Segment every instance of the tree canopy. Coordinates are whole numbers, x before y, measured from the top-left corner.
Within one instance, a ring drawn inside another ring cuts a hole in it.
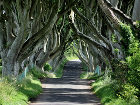
[[[140,0],[127,0],[127,2],[124,0],[33,0],[2,0],[0,3],[0,52],[2,60],[3,72],[3,76],[12,75],[16,76],[22,71],[23,67],[27,64],[36,66],[42,68],[46,62],[52,61],[59,62],[64,56],[64,52],[68,49],[73,47],[78,50],[73,50],[78,57],[86,64],[90,67],[90,71],[94,71],[94,68],[99,64],[104,63],[108,67],[113,69],[111,63],[112,59],[125,60],[126,56],[132,55],[129,50],[131,45],[131,49],[134,45],[136,50],[139,45],[140,36],[139,38],[140,27],[139,29],[140,24],[138,20],[140,20],[140,15],[139,10]],[[131,44],[135,42],[135,45]]]

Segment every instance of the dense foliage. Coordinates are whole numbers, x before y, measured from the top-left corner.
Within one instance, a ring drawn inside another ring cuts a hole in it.
[[[51,71],[52,69],[52,67],[47,63],[45,63],[44,67],[44,71]]]
[[[122,37],[124,44],[121,46],[124,47],[124,52],[125,50],[126,56],[125,61],[123,61],[113,62],[114,65],[112,65],[115,70],[113,71],[116,71],[111,74],[113,75],[112,78],[113,78],[119,81],[119,82],[124,90],[122,90],[123,92],[126,88],[131,90],[132,87],[135,88],[133,89],[138,91],[134,92],[137,96],[140,92],[138,89],[140,89],[140,80],[139,82],[140,78],[140,43],[135,36],[136,36],[134,32],[132,32],[131,27],[127,25],[123,24],[121,24],[122,32],[122,34],[121,32],[123,39]],[[128,89],[127,91],[129,91]]]
[[[121,23],[121,27],[122,31],[121,36],[122,34],[122,41],[121,39],[122,45],[122,47],[126,55],[125,60],[123,60],[113,59],[112,62],[111,61],[113,71],[109,73],[107,75],[100,78],[98,78],[94,75],[93,75],[92,79],[97,79],[97,81],[92,85],[95,92],[100,98],[101,96],[101,102],[106,105],[139,105],[140,103],[139,99],[140,97],[140,43],[137,38],[134,34],[136,33],[132,31],[130,26]]]
[[[117,85],[117,81],[110,79],[112,78],[106,77],[107,78],[100,77],[102,78],[97,78],[99,79],[95,81],[97,82],[92,83],[93,90],[101,99],[101,103],[105,105],[139,105],[139,101],[135,94],[137,94],[135,93],[139,90],[137,89],[133,86],[129,84],[127,84],[123,85],[123,88],[120,93],[116,93],[116,92],[118,89],[119,88],[120,88],[118,84]]]

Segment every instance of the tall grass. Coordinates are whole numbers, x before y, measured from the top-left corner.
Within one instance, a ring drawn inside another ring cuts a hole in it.
[[[97,80],[91,84],[92,89],[93,93],[94,93],[101,99],[101,103],[104,105],[140,105],[140,103],[136,95],[136,94],[138,90],[133,86],[129,84],[125,84],[123,85],[125,86],[121,87],[117,80],[113,79],[109,76],[105,76],[103,71],[99,77],[97,74],[96,74],[89,72],[88,73],[88,69],[86,65],[84,64],[82,64],[83,69],[83,73],[80,76],[81,79],[90,79]]]
[[[44,71],[38,70],[38,69],[34,67],[34,69],[33,67],[30,71],[30,74],[37,78],[39,78],[39,79],[48,77],[47,73],[43,72]]]
[[[101,103],[104,105],[138,105],[140,104],[138,100],[134,97],[128,101],[123,98],[125,97],[120,97],[118,93],[117,95],[116,91],[119,89],[117,88],[120,88],[116,81],[114,80],[110,80],[112,79],[108,77],[102,78],[104,77],[101,77],[98,79],[94,82],[93,82],[91,86],[92,86],[92,89],[95,94],[101,99]],[[129,94],[129,91],[128,92]],[[127,95],[127,92],[126,93]]]
[[[39,79],[42,78],[48,77],[48,73],[47,75],[46,73],[41,71],[36,68],[32,68],[34,69],[29,70],[27,77],[25,78],[21,81],[17,81],[16,78],[14,81],[14,79],[9,81],[8,79],[0,79],[0,105],[27,105],[30,103],[28,102],[30,98],[34,98],[42,92],[42,90],[41,83]],[[59,66],[57,71],[56,69],[55,76],[55,78],[59,78],[61,77],[63,73],[63,69],[65,64],[68,60],[66,59],[65,58]],[[1,76],[1,71],[2,67],[0,65],[0,74]]]
[[[111,81],[110,78],[109,78],[105,80],[102,78],[99,79],[95,81],[97,82],[92,83],[92,88],[94,93],[96,93],[96,94],[100,99],[101,97],[101,103],[105,105],[126,105],[126,103],[122,100],[120,100],[116,103],[117,102],[113,103],[117,98],[117,96],[115,94],[115,90],[113,88],[113,84],[115,84],[115,81]]]
[[[85,71],[81,73],[80,76],[81,79],[91,79],[89,78],[93,77],[94,73],[93,72],[89,72]]]
[[[35,97],[42,92],[42,89],[40,80],[37,78],[41,77],[45,77],[38,72],[40,71],[35,70],[33,71],[35,72],[32,72],[28,73],[27,77],[25,78],[21,81],[17,81],[16,79],[14,80],[10,80],[10,81],[6,79],[0,80],[0,105],[27,105],[30,103],[28,102],[30,98],[34,98]]]

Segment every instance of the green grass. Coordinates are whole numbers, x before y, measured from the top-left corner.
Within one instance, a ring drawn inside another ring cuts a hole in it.
[[[10,81],[12,80],[9,81],[5,79],[1,80],[0,78],[0,105],[27,105],[30,103],[28,102],[30,98],[33,98],[40,94],[41,91],[42,93],[42,89],[40,80],[37,78],[43,78],[48,77],[48,73],[47,75],[46,73],[39,70],[35,68],[33,68],[33,69],[29,71],[27,77],[25,78],[21,81],[14,80]],[[65,58],[59,66],[58,69],[55,74],[54,77],[57,78],[61,78],[61,77],[63,73],[63,69],[65,64],[68,60],[66,59]],[[1,73],[1,68],[2,68],[0,65],[0,75]]]
[[[86,64],[82,63],[82,69],[83,67],[82,71],[84,71],[80,74],[80,78],[83,79],[88,79],[94,74],[92,72],[88,72],[88,66]]]
[[[64,66],[68,61],[68,59],[66,57],[61,63],[56,71],[51,73],[48,72],[47,74],[49,78],[61,78],[63,74],[63,70]]]
[[[63,74],[64,65],[66,64],[68,60],[66,59],[64,59],[59,66],[57,71],[55,72],[56,76],[56,78],[61,78]]]
[[[39,78],[39,79],[48,77],[48,75],[44,72],[40,70],[38,70],[38,69],[34,67],[34,69],[33,67],[30,71],[31,75],[32,73],[34,77]]]
[[[37,78],[42,78],[46,76],[47,75],[38,70],[34,68],[34,69],[31,70],[28,74],[26,78],[25,78],[21,81],[17,81],[16,79],[14,80],[10,80],[10,81],[6,79],[0,80],[0,105],[27,105],[30,103],[28,102],[30,98],[33,98],[40,94],[41,91],[42,93],[42,89],[40,80]]]
[[[30,75],[21,82],[14,81],[10,82],[7,80],[2,80],[0,83],[0,105],[26,105],[30,104],[28,102],[29,99],[37,96],[42,90],[41,84],[39,80],[31,75]]]
[[[95,74],[93,73],[95,72],[88,72],[89,69],[87,65],[83,63],[82,64],[82,69],[83,67],[82,71],[84,71],[80,74],[80,78],[83,79],[97,79],[99,76]]]
[[[82,69],[83,67],[82,71],[84,71],[80,74],[80,78],[83,79],[95,80],[104,75],[104,72],[101,72],[101,75],[99,77],[96,73],[95,75],[94,72],[88,72],[89,69],[87,65],[83,63],[82,64]]]
[[[101,78],[98,80],[95,81],[97,82],[92,83],[92,88],[94,93],[100,98],[101,98],[101,103],[105,105],[116,105],[118,104],[112,104],[114,103],[110,104],[110,103],[117,98],[115,94],[115,92],[113,88],[112,89],[112,84],[114,84],[114,82],[111,82],[110,79],[104,80]],[[121,104],[120,104],[119,105],[123,105]]]
[[[80,74],[80,78],[83,79],[89,79],[95,74],[92,72],[84,72]]]
[[[104,78],[102,77],[99,78],[99,79],[92,83],[92,86],[91,84],[93,92],[101,99],[101,103],[104,105],[139,105],[139,102],[134,102],[133,100],[130,101],[133,101],[132,103],[128,102],[122,98],[118,97],[116,94],[116,92],[115,92],[118,87],[118,83],[117,85],[116,81],[113,81],[109,78],[102,79]]]
[[[19,87],[18,91],[26,95],[27,97],[28,95],[28,100],[30,98],[34,98],[35,97],[39,94],[41,93],[39,92],[42,92],[41,82],[35,77],[32,76],[32,75],[28,75],[30,76],[26,77],[26,79],[19,83],[18,82]]]

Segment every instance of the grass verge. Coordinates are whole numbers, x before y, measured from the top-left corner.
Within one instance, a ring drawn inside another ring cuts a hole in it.
[[[48,77],[48,74],[45,73],[35,68],[33,68],[28,74],[26,78],[25,78],[21,81],[17,81],[16,79],[14,80],[8,80],[6,79],[0,80],[0,105],[28,105],[29,103],[29,99],[34,98],[42,92],[42,90],[41,83],[39,79],[42,78]],[[63,73],[63,69],[65,64],[68,60],[66,59],[65,58],[59,66],[58,69],[55,74],[55,78],[61,78]],[[0,71],[1,73],[1,68],[3,67],[0,67]]]
[[[32,72],[28,73],[28,74],[26,78],[25,78],[21,81],[14,80],[10,81],[6,79],[0,80],[0,105],[28,105],[29,103],[29,99],[34,98],[42,92],[42,89],[40,80],[37,78],[40,78],[45,77],[45,73],[44,75],[43,73],[39,71],[34,68],[35,69],[30,71]]]
[[[91,84],[92,89],[93,93],[95,93],[101,100],[101,104],[106,105],[140,105],[140,103],[138,99],[135,94],[135,90],[134,87],[129,84],[124,84],[125,87],[121,88],[117,81],[115,80],[111,80],[111,78],[107,76],[104,76],[104,71],[99,77],[98,75],[91,72],[86,72],[88,71],[88,67],[84,64],[82,65],[83,67],[83,72],[80,76],[81,79],[88,79],[97,80]]]
[[[103,75],[104,72],[102,72],[102,73],[99,77],[96,73],[95,75],[94,72],[88,72],[88,68],[89,70],[88,66],[85,65],[87,64],[82,63],[82,69],[83,67],[82,72],[80,75],[80,78],[83,79],[96,79]]]
[[[116,92],[117,89],[119,88],[118,85],[114,79],[114,81],[109,78],[102,79],[104,78],[102,77],[100,77],[100,78],[96,80],[96,81],[91,84],[93,92],[101,99],[101,103],[104,105],[139,105],[139,104],[138,100],[134,98],[128,101],[121,97],[119,97],[119,96]]]
[[[90,79],[94,74],[95,73],[89,72],[85,72],[85,71],[81,73],[80,76],[81,79]]]
[[[65,58],[59,66],[58,69],[55,73],[56,74],[56,78],[61,78],[62,77],[65,64],[68,62],[68,59]]]
[[[61,63],[56,71],[51,73],[48,72],[47,75],[49,78],[61,78],[63,74],[64,65],[68,62],[68,59],[66,57]]]

